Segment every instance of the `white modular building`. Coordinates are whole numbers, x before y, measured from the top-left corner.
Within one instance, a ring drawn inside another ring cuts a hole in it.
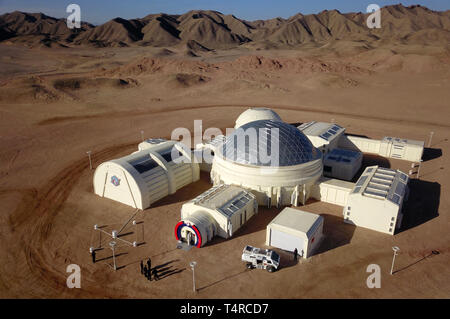
[[[310,140],[315,147],[322,151],[324,155],[334,149],[338,147],[340,138],[344,135],[345,128],[333,123],[329,123],[312,121],[313,122],[304,123],[297,128],[304,133]]]
[[[102,197],[108,198],[139,209],[146,209],[153,203],[165,197],[170,194],[174,194],[177,190],[200,179],[199,165],[193,161],[193,155],[181,147],[174,141],[161,141],[156,142],[145,142],[139,145],[140,150],[122,158],[111,160],[103,163],[95,170],[93,182],[95,195],[96,194]]]
[[[376,166],[372,166],[366,168],[348,197],[347,205],[343,207],[344,222],[393,235],[396,228],[400,228],[403,215],[402,210],[404,203],[408,197],[408,185],[409,177],[401,171]]]
[[[397,138],[395,137],[385,137],[381,140],[376,140],[358,136],[348,135],[343,135],[339,142],[339,146],[342,148],[350,149],[366,153],[373,153],[384,157],[405,160],[415,162],[420,162],[424,149],[424,142],[414,140]]]
[[[175,227],[175,236],[177,240],[190,244],[199,248],[203,246],[215,236],[225,238],[229,238],[249,220],[253,216],[258,213],[258,206],[254,195],[244,189],[234,186],[224,184],[213,187],[182,206],[181,213],[181,220]]]
[[[323,162],[324,166],[323,172],[324,176],[331,177],[348,181],[352,180],[353,178],[361,167],[362,163],[363,155],[361,152],[350,150],[334,148],[324,156]]]
[[[284,208],[267,226],[266,231],[266,245],[279,248],[288,251],[292,252],[297,249],[298,254],[304,258],[307,258],[313,255],[320,243],[323,237],[323,226],[324,218],[319,215],[291,208]]]
[[[424,142],[408,139],[404,139],[393,137],[384,137],[380,143],[380,148],[379,155],[386,157],[391,158],[406,160],[414,162],[420,162],[423,154],[424,148]]]
[[[297,128],[287,123],[269,120],[257,120],[243,125],[227,136],[226,140],[216,152],[214,158],[211,171],[211,179],[214,185],[224,184],[235,185],[246,189],[252,192],[260,205],[274,206],[289,205],[297,206],[305,203],[310,196],[312,186],[322,175],[322,153],[314,147],[308,138]]]
[[[269,120],[277,122],[282,122],[281,118],[280,117],[276,112],[269,108],[259,107],[254,107],[256,108],[252,108],[248,109],[242,113],[240,115],[237,119],[235,123],[235,128],[238,128],[248,123],[261,120]]]
[[[311,197],[315,199],[320,201],[329,203],[340,206],[346,206],[350,192],[354,189],[355,183],[350,182],[326,177],[321,177],[317,182],[312,189]]]

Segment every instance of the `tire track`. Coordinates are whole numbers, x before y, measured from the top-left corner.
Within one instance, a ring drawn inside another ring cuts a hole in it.
[[[20,234],[19,246],[23,251],[29,271],[27,279],[38,280],[46,285],[40,285],[48,296],[60,296],[66,289],[66,274],[60,269],[56,269],[53,265],[53,257],[48,253],[52,250],[46,246],[54,221],[78,180],[89,166],[83,157],[61,170],[47,183],[40,189],[22,190],[23,200],[9,218],[9,222],[12,232]],[[134,147],[136,143],[127,143],[106,148],[93,154],[93,160],[101,162],[128,148]],[[106,294],[103,289],[97,288],[86,290],[82,288],[80,292],[85,297],[97,297]],[[2,190],[1,193],[10,192],[15,190]],[[41,292],[34,292],[41,296]]]
[[[310,107],[285,105],[251,104],[208,104],[210,105],[194,106],[171,106],[161,107],[155,110],[149,111],[137,111],[133,112],[127,111],[109,112],[98,114],[74,116],[57,116],[37,122],[37,125],[41,126],[50,125],[74,121],[93,119],[123,118],[146,115],[177,112],[191,110],[203,110],[207,108],[214,108],[218,107],[223,108],[228,107],[232,108],[241,107],[245,108],[252,107],[267,107],[276,110],[283,110],[298,111],[322,114],[326,114],[332,116],[343,116],[354,119],[374,120],[412,125],[424,125],[436,127],[450,128],[450,125],[446,124],[426,121],[416,121],[399,118],[388,117],[369,115],[359,115],[354,113],[342,112],[337,112],[318,109]]]

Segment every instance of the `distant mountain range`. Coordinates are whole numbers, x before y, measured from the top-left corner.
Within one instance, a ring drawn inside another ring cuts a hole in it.
[[[287,19],[277,18],[268,20],[246,21],[231,15],[227,15],[214,11],[190,11],[181,15],[151,14],[139,19],[128,19],[116,18],[98,26],[83,22],[80,30],[67,29],[66,20],[53,18],[41,13],[12,12],[0,15],[0,40],[31,45],[54,46],[63,46],[84,45],[100,47],[117,46],[144,46],[169,47],[181,44],[196,50],[226,49],[243,45],[256,48],[280,48],[293,47],[306,44],[324,44],[331,40],[343,40],[375,42],[394,41],[426,45],[436,43],[447,46],[450,42],[450,10],[442,12],[434,11],[419,5],[407,7],[398,4],[381,8],[382,29],[369,29],[366,25],[366,20],[369,14],[357,13],[341,13],[337,10],[326,10],[316,14],[303,15],[299,13]]]

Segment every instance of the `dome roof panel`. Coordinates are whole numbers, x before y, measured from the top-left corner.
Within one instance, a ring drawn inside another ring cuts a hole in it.
[[[320,151],[315,148],[310,141],[300,130],[295,127],[283,122],[268,120],[260,120],[248,123],[235,130],[231,135],[227,137],[226,141],[221,147],[221,155],[226,159],[241,164],[259,166],[289,166],[302,164],[319,158],[321,155]]]

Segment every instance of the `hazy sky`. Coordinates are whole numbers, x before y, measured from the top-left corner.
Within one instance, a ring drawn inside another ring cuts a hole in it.
[[[300,12],[306,14],[319,12],[326,9],[337,9],[342,12],[352,12],[365,11],[369,4],[375,3],[381,6],[398,3],[401,1],[355,0],[269,0],[73,0],[69,1],[61,0],[0,0],[0,13],[10,12],[16,10],[28,12],[42,12],[53,17],[67,17],[66,8],[68,4],[73,3],[80,5],[82,12],[82,20],[96,24],[100,24],[119,16],[125,18],[139,18],[151,13],[183,13],[193,9],[207,9],[216,10],[226,14],[233,14],[238,17],[247,20],[266,19],[276,17],[286,18]],[[419,3],[431,9],[441,11],[450,9],[450,0],[417,0],[415,1],[402,1],[401,3],[406,6]]]

